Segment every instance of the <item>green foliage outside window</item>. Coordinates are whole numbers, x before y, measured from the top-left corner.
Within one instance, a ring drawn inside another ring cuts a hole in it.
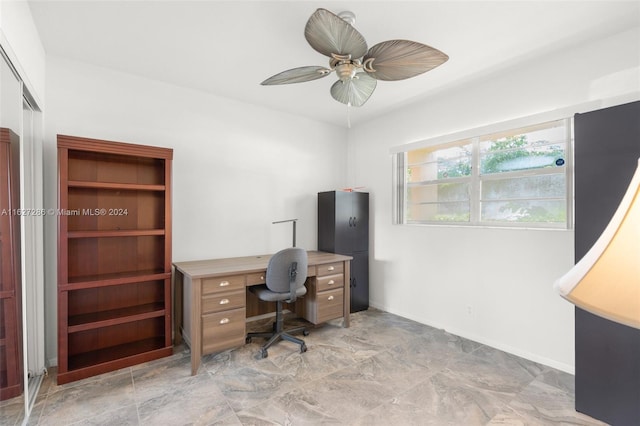
[[[481,173],[485,174],[503,172],[514,168],[508,166],[509,163],[514,164],[520,164],[516,169],[539,168],[541,162],[535,162],[533,157],[537,157],[547,162],[547,167],[555,165],[556,160],[564,158],[564,150],[556,145],[545,146],[549,141],[541,141],[531,144],[528,142],[527,135],[523,135],[511,136],[496,140],[492,143],[485,158],[483,159],[481,167]]]
[[[457,177],[463,177],[471,175],[471,165],[469,159],[461,160],[462,159],[452,160],[444,159],[440,159],[438,166],[438,179],[450,178]]]
[[[530,222],[553,223],[566,221],[566,211],[563,209],[557,209],[545,208],[526,201],[519,201],[515,202],[510,202],[501,207],[501,211],[510,213],[513,215],[518,217],[518,222]]]

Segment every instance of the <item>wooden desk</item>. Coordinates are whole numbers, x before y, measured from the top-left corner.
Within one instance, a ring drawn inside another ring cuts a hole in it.
[[[197,373],[202,355],[240,346],[245,343],[246,329],[246,318],[261,314],[260,308],[255,306],[258,300],[252,293],[247,291],[247,287],[265,283],[266,269],[271,255],[179,262],[174,263],[175,314],[174,335],[175,343],[179,344],[184,339],[191,349],[192,376]],[[308,251],[307,293],[291,307],[297,315],[314,324],[342,317],[344,327],[349,327],[350,299],[350,256],[314,251]]]

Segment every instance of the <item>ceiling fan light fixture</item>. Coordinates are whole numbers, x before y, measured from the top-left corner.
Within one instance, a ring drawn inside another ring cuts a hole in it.
[[[339,13],[336,15],[348,23],[352,26],[354,26],[356,21],[356,17],[354,13],[350,11],[344,11]]]

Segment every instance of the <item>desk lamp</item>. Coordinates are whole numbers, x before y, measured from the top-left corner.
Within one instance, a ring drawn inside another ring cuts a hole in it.
[[[293,228],[293,243],[292,247],[296,247],[296,223],[298,219],[297,218],[295,219],[291,219],[279,221],[275,221],[271,223],[274,224],[276,224],[288,222],[292,222]]]
[[[554,284],[554,288],[566,299],[577,306],[598,316],[623,324],[640,329],[640,159],[638,166],[625,195],[609,224],[594,245],[580,261]]]

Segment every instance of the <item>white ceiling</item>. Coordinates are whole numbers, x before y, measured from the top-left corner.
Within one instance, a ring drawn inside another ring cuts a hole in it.
[[[260,86],[261,81],[283,70],[308,65],[328,66],[328,59],[312,49],[304,39],[304,27],[309,17],[319,6],[337,12],[349,10],[356,14],[356,26],[370,46],[389,39],[409,39],[433,46],[449,55],[449,61],[434,70],[411,79],[393,82],[381,81],[366,105],[350,111],[352,125],[366,121],[435,92],[520,62],[558,50],[640,25],[640,1],[386,1],[153,1],[80,1],[30,0],[29,5],[47,54],[68,58],[295,114],[309,117],[340,126],[346,126],[346,107],[330,98],[329,89],[336,76],[304,83],[276,86]]]

